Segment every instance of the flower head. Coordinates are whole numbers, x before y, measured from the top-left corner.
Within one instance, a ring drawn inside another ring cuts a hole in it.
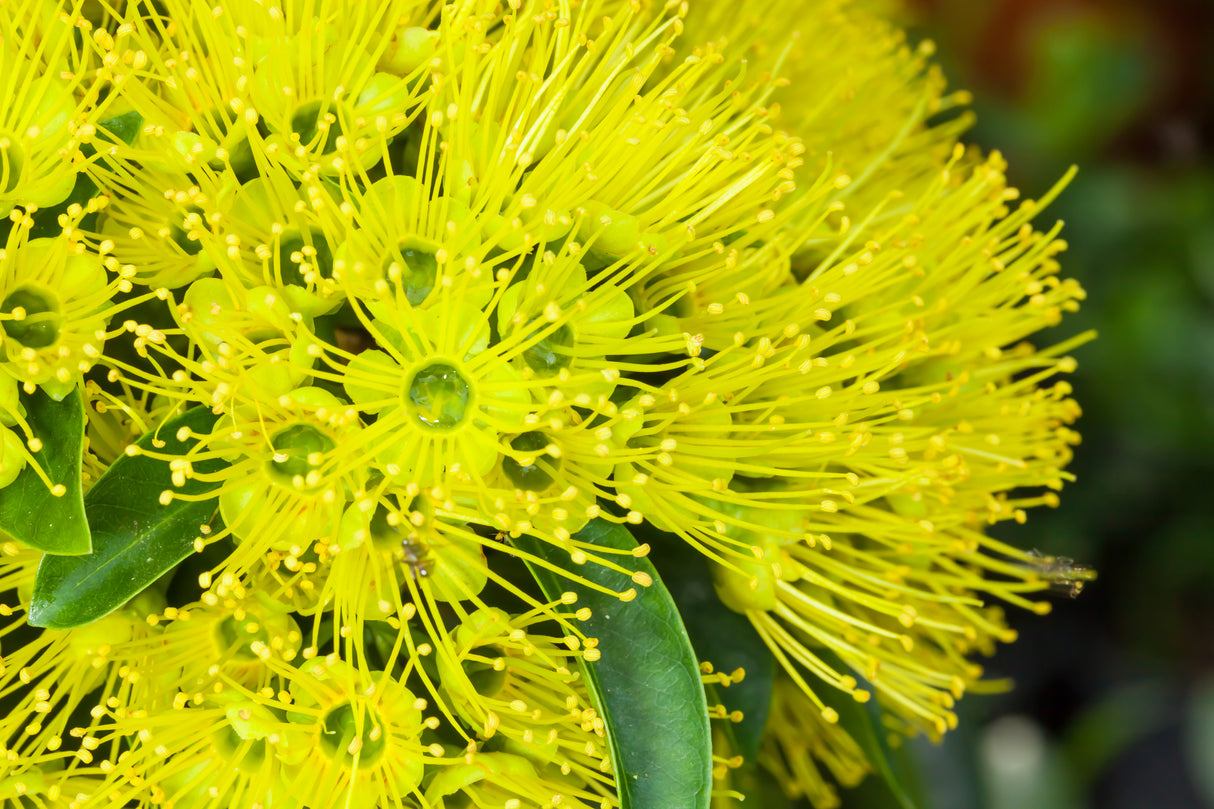
[[[90,251],[70,226],[55,238],[30,238],[33,218],[14,213],[10,219],[13,226],[0,253],[0,361],[6,374],[20,381],[28,392],[38,387],[60,400],[101,357],[107,334],[107,324],[117,310],[113,298],[120,292],[129,290],[132,284],[121,271],[116,278],[109,276],[101,257]]]
[[[638,593],[598,583],[603,567],[650,587],[630,558],[685,543],[706,556],[719,604],[745,615],[778,664],[771,730],[758,758],[787,792],[826,807],[871,768],[838,720],[834,690],[879,709],[889,729],[937,736],[956,724],[954,701],[982,684],[977,656],[1012,638],[999,603],[1046,611],[1036,594],[1071,572],[988,537],[987,526],[1055,502],[1076,437],[1068,352],[1086,337],[1043,349],[1028,341],[1078,306],[1084,291],[1060,277],[1058,228],[1036,229],[1032,220],[1063,186],[1016,208],[1002,159],[958,146],[967,115],[935,120],[961,103],[920,48],[859,1],[778,2],[762,11],[720,4],[417,2],[135,0],[119,6],[0,3],[0,71],[17,100],[0,118],[0,208],[10,223],[0,262],[0,480],[12,483],[37,451],[26,410],[36,389],[60,400],[79,389],[87,403],[84,487],[139,461],[167,470],[158,506],[204,514],[191,554],[125,608],[86,628],[41,634],[6,654],[0,689],[20,706],[3,724],[14,775],[0,782],[0,797],[170,807],[617,806],[615,738],[586,675],[601,654],[577,594],[541,591],[527,564],[630,602]],[[38,554],[9,543],[0,559],[1,637],[24,627]],[[586,539],[592,520],[647,527],[654,543],[627,552]],[[737,754],[723,747],[715,761],[725,799],[747,788]],[[143,122],[128,141],[98,129],[108,110]],[[197,417],[168,443],[159,432],[186,411]],[[43,210],[96,184],[97,200]]]
[[[104,35],[95,44],[88,34],[93,25],[82,15],[83,0],[50,3],[22,0],[12,5],[0,21],[0,80],[6,102],[0,114],[0,215],[7,216],[16,206],[27,209],[48,208],[64,201],[74,188],[79,170],[86,160],[80,148],[91,140],[105,106],[101,93],[102,75],[84,68],[85,54],[104,45]],[[82,37],[86,51],[77,48],[76,36]]]

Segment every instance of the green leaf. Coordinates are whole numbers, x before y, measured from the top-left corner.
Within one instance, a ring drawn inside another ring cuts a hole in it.
[[[741,667],[745,672],[744,679],[729,686],[710,688],[710,699],[718,699],[730,712],[741,711],[742,722],[723,724],[735,750],[750,764],[756,761],[768,718],[776,670],[776,661],[748,619],[725,606],[716,594],[708,561],[705,557],[678,537],[650,529],[643,531],[641,538],[651,543],[653,550],[650,554],[677,606],[698,659],[710,662],[716,671],[731,673]]]
[[[135,138],[141,130],[143,125],[143,120],[139,112],[131,111],[101,121],[98,125],[98,139],[114,143],[120,142],[127,144],[132,144]]]
[[[881,709],[876,700],[874,690],[861,674],[850,668],[828,649],[816,648],[813,653],[839,673],[850,673],[855,677],[860,686],[875,696],[865,703],[858,703],[849,694],[829,686],[814,689],[825,704],[839,712],[839,726],[845,729],[861,749],[875,772],[885,784],[896,806],[906,809],[917,809],[917,804],[908,785],[908,778],[902,771],[904,757],[888,743],[890,731],[881,722]]]
[[[652,564],[646,559],[623,556],[654,580],[648,588],[635,587],[638,597],[629,602],[576,583],[532,561],[528,565],[547,598],[556,599],[569,590],[578,594],[577,607],[589,607],[593,615],[580,625],[587,636],[597,638],[602,658],[582,667],[596,707],[606,722],[622,809],[703,809],[709,806],[712,778],[711,740],[704,692],[696,659],[678,611]],[[567,553],[526,535],[512,541],[521,550],[617,593],[634,586],[628,576],[592,563],[573,565]],[[597,519],[577,534],[576,539],[611,549],[630,550],[637,544],[625,528]]]
[[[174,499],[167,507],[159,502],[160,493],[168,489],[195,496],[214,491],[219,485],[191,479],[181,488],[173,487],[168,463],[141,455],[120,457],[84,496],[84,504],[93,539],[93,552],[85,556],[44,556],[37,572],[28,618],[33,625],[56,629],[67,629],[90,623],[117,609],[193,552],[200,525],[209,522],[216,509],[215,498],[192,501]],[[136,445],[149,450],[158,441],[157,452],[184,454],[196,440],[178,441],[175,435],[182,426],[205,434],[217,418],[207,407],[194,407],[141,438]],[[197,462],[192,466],[198,473],[213,473],[227,464],[214,459]]]
[[[0,530],[28,546],[52,554],[76,555],[90,553],[91,547],[89,527],[85,515],[81,484],[85,418],[82,398],[78,389],[74,389],[58,403],[39,389],[33,394],[22,394],[21,401],[26,413],[26,420],[34,436],[42,442],[42,448],[32,455],[53,485],[61,485],[66,489],[61,496],[55,496],[32,464],[27,464],[14,482],[0,490]]]

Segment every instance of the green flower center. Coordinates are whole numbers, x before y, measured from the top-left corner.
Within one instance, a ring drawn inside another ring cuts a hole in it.
[[[217,643],[220,650],[238,659],[247,661],[259,659],[250,648],[254,642],[260,642],[268,647],[272,641],[263,623],[255,615],[247,614],[244,620],[238,621],[233,615],[216,624],[215,632]]]
[[[330,278],[333,264],[332,252],[326,239],[319,230],[311,229],[306,235],[298,233],[285,236],[279,243],[278,272],[283,284],[305,287],[308,285],[308,277],[318,274],[322,278]],[[305,265],[311,269],[305,271]]]
[[[25,156],[19,140],[0,130],[0,193],[7,193],[13,191],[20,181],[25,163]]]
[[[485,660],[464,659],[461,665],[470,682],[479,695],[488,698],[496,697],[506,685],[508,674],[507,669],[496,670],[493,666],[492,660],[499,658],[504,658],[506,654],[503,648],[493,644],[476,647],[473,651],[478,657],[488,658]]]
[[[348,701],[327,712],[323,719],[320,739],[321,747],[330,757],[352,762],[357,753],[360,766],[373,767],[383,756],[387,747],[387,733],[376,712],[362,704],[358,710]]]
[[[301,144],[311,150],[323,154],[331,153],[336,147],[336,141],[343,133],[336,106],[333,102],[316,100],[298,106],[291,118],[291,129],[299,138]]]
[[[414,240],[408,239],[403,241],[385,257],[383,269],[385,276],[401,288],[410,305],[417,306],[427,298],[433,289],[437,280],[438,264],[435,254]]]
[[[336,447],[335,441],[312,425],[293,425],[274,434],[270,440],[275,455],[268,465],[271,476],[279,482],[290,485],[298,485],[297,481],[302,478],[305,482],[310,473],[318,470],[324,463],[324,456]]]
[[[471,388],[468,382],[452,365],[442,362],[436,362],[425,366],[415,373],[408,387],[408,396],[414,416],[423,426],[441,430],[454,428],[464,420],[468,412]]]
[[[63,318],[60,312],[58,300],[51,292],[24,285],[10,293],[0,305],[0,310],[11,318],[1,321],[6,335],[25,347],[37,349],[53,345],[58,341],[60,328]],[[17,309],[23,310],[23,316],[19,319],[12,316]]]
[[[503,457],[502,467],[507,477],[518,489],[537,492],[545,490],[553,484],[561,464],[560,459],[545,454],[539,455],[551,443],[543,432],[534,431],[520,434],[510,442],[511,448],[524,454],[531,462],[526,464],[511,456]]]
[[[563,324],[535,344],[524,350],[522,355],[525,364],[542,377],[554,376],[572,363],[572,354],[570,350],[574,344],[573,332],[567,325]]]

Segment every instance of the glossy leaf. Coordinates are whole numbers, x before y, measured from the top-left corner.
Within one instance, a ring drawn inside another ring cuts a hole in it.
[[[698,660],[710,662],[716,671],[731,673],[740,668],[745,672],[744,679],[728,686],[711,688],[712,696],[729,710],[742,712],[742,722],[722,723],[737,753],[749,763],[756,762],[769,711],[776,669],[776,661],[748,619],[725,606],[716,595],[707,559],[677,537],[649,529],[639,536],[653,546],[649,559],[654,561],[681,614]]]
[[[116,143],[120,141],[131,145],[142,128],[143,120],[139,112],[131,111],[107,119],[98,123],[98,140]]]
[[[89,527],[85,516],[81,480],[85,419],[81,394],[74,389],[58,403],[39,389],[33,394],[22,394],[21,401],[26,413],[26,420],[34,436],[42,442],[42,448],[32,456],[54,486],[62,485],[65,491],[56,497],[33,466],[28,463],[13,483],[0,490],[0,530],[30,547],[53,554],[76,555],[89,553],[91,549]]]
[[[92,530],[93,552],[84,556],[45,556],[39,566],[28,616],[33,625],[56,629],[71,628],[93,622],[121,606],[194,551],[194,540],[199,534],[199,526],[209,521],[217,508],[215,499],[192,501],[174,499],[167,505],[160,504],[160,493],[169,489],[195,496],[213,491],[218,485],[191,479],[181,488],[173,487],[167,462],[140,455],[120,457],[84,496],[85,511]],[[137,443],[143,449],[151,449],[154,440],[164,442],[157,451],[177,454],[184,453],[195,441],[179,442],[175,436],[182,426],[205,434],[217,418],[208,408],[194,407],[164,424],[160,429],[141,438]],[[220,460],[206,460],[194,464],[195,472],[212,473],[226,465]]]
[[[622,809],[703,809],[709,806],[712,778],[711,742],[706,704],[697,661],[675,604],[650,561],[626,555],[618,558],[654,578],[650,587],[635,586],[627,575],[593,564],[573,565],[567,553],[536,539],[523,536],[513,542],[521,550],[614,591],[637,589],[637,597],[629,602],[573,582],[537,564],[529,563],[534,576],[548,598],[556,599],[569,590],[578,594],[577,608],[589,607],[593,615],[580,625],[586,636],[597,638],[601,659],[582,667],[597,708],[606,720]],[[625,528],[597,519],[576,535],[579,540],[614,549],[631,550],[637,543]]]

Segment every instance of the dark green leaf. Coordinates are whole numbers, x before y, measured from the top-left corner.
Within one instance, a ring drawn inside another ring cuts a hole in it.
[[[839,672],[852,674],[863,689],[875,696],[866,703],[858,703],[847,693],[825,685],[815,690],[824,703],[838,712],[840,726],[847,731],[862,750],[873,769],[884,783],[896,805],[905,809],[918,809],[908,785],[908,778],[901,772],[903,757],[900,752],[892,749],[889,743],[889,731],[881,722],[881,709],[878,704],[872,687],[860,674],[847,666],[829,649],[819,648],[813,651],[822,661]]]
[[[141,455],[123,456],[95,483],[83,499],[93,538],[93,552],[85,556],[45,556],[39,566],[28,616],[32,624],[54,629],[68,629],[95,621],[121,606],[193,552],[194,539],[199,535],[199,526],[209,521],[217,508],[215,499],[192,501],[173,499],[168,506],[159,503],[161,492],[170,489],[189,495],[202,495],[214,490],[218,485],[191,479],[182,488],[173,487],[168,463]],[[164,442],[156,451],[180,455],[196,442],[192,438],[180,443],[175,435],[182,426],[205,434],[217,418],[207,407],[194,407],[164,424],[159,430],[142,437],[137,443],[142,449],[151,449],[154,441]],[[226,465],[220,460],[206,460],[194,464],[195,472],[212,473]]]
[[[58,403],[39,389],[33,394],[22,394],[21,401],[25,409],[27,422],[34,436],[43,443],[40,451],[32,455],[53,485],[63,485],[63,495],[55,496],[33,466],[28,464],[13,483],[0,490],[0,529],[26,545],[53,554],[76,555],[89,553],[91,549],[89,527],[85,517],[81,481],[85,418],[80,390],[73,390]]]
[[[625,556],[637,569],[650,575],[654,582],[647,588],[636,587],[637,596],[631,603],[578,584],[534,563],[531,571],[548,598],[557,599],[565,591],[578,593],[577,607],[590,607],[593,616],[581,625],[586,636],[598,638],[601,659],[584,665],[587,684],[607,725],[622,809],[703,809],[709,805],[712,782],[711,742],[706,704],[697,662],[676,606],[649,560]],[[568,554],[529,536],[513,540],[517,548],[619,593],[634,586],[628,576],[594,564],[573,565]],[[637,544],[625,528],[597,519],[575,536],[580,540],[607,548],[630,550]]]
[[[744,679],[729,686],[712,688],[713,694],[728,710],[742,712],[742,722],[724,725],[736,751],[749,763],[755,762],[767,722],[776,670],[775,659],[748,619],[725,606],[716,595],[707,559],[679,538],[649,529],[641,536],[654,547],[650,555],[678,607],[697,657],[712,664],[715,670],[730,673],[741,667],[745,672]]]
[[[107,141],[113,143],[121,142],[130,145],[143,127],[143,120],[139,112],[131,111],[106,119],[98,124],[98,140]]]

